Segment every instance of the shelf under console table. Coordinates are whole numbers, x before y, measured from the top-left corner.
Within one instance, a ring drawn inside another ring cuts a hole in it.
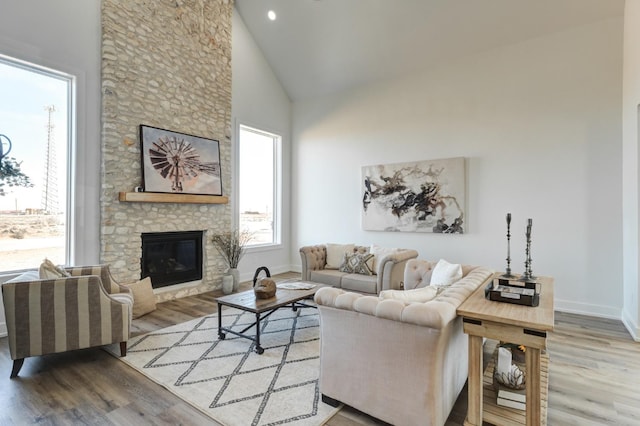
[[[526,425],[526,413],[525,411],[503,406],[497,404],[497,392],[494,386],[495,357],[492,357],[485,370],[483,377],[483,420],[494,425]],[[540,382],[540,426],[547,426],[548,388],[548,381],[549,355],[544,351],[541,355]]]

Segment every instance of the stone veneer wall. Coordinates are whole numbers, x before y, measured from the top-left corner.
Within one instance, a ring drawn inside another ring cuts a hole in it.
[[[218,140],[220,144],[223,195],[231,195],[231,48],[232,0],[102,0],[102,156],[101,237],[101,261],[111,264],[113,274],[121,283],[140,279],[141,232],[206,230],[203,254],[203,280],[188,286],[177,286],[178,290],[157,293],[159,301],[208,291],[218,286],[225,264],[210,241],[212,232],[229,230],[231,226],[231,206],[227,204],[129,203],[117,201],[119,191],[131,191],[142,182],[140,143],[138,139],[139,125],[143,124]]]

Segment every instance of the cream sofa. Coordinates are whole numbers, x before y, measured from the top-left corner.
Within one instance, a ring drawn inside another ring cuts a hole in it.
[[[418,257],[418,252],[411,249],[400,249],[395,252],[386,254],[378,257],[373,275],[366,275],[342,272],[337,269],[327,269],[327,245],[314,245],[301,247],[300,251],[302,271],[302,280],[325,284],[351,291],[363,293],[377,294],[383,290],[402,288],[402,283],[405,266],[407,261]],[[367,253],[370,247],[354,246],[354,253]]]
[[[320,388],[324,402],[335,403],[341,402],[394,425],[443,425],[447,418],[467,378],[468,366],[468,338],[463,332],[461,318],[456,315],[456,309],[471,293],[491,279],[493,271],[483,267],[463,266],[463,278],[445,288],[432,300],[422,303],[409,303],[396,300],[382,300],[377,297],[358,294],[335,288],[321,288],[314,296],[320,312],[320,335],[321,351]],[[410,260],[407,264],[404,276],[406,286],[414,288],[429,284],[431,271],[436,263],[422,260]]]

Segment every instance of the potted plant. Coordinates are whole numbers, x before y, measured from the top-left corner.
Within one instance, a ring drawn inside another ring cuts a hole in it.
[[[228,271],[234,278],[233,287],[233,291],[237,291],[239,283],[239,272],[237,268],[240,261],[244,254],[247,243],[251,240],[252,234],[245,230],[233,229],[235,230],[214,234],[212,237],[213,244],[222,256],[229,269]]]

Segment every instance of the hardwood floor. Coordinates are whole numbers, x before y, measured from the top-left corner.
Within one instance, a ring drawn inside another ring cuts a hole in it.
[[[5,338],[0,340],[0,425],[24,425],[28,424],[61,425],[79,424],[100,425],[216,425],[211,419],[101,349],[90,349],[26,359],[18,379],[9,380],[12,363]],[[548,425],[640,425],[640,343],[634,342],[620,321],[560,313],[556,313],[556,328],[549,338],[550,371]],[[223,294],[219,291],[160,304],[155,312],[134,321],[133,334],[138,335],[216,312],[215,298]],[[327,423],[331,426],[356,426],[385,424],[346,406]],[[466,414],[466,386],[454,406],[446,425],[462,425]],[[485,345],[485,360],[492,351],[496,342],[488,341]],[[296,274],[281,274],[278,279],[296,277]],[[250,283],[243,283],[243,288],[250,288]]]

